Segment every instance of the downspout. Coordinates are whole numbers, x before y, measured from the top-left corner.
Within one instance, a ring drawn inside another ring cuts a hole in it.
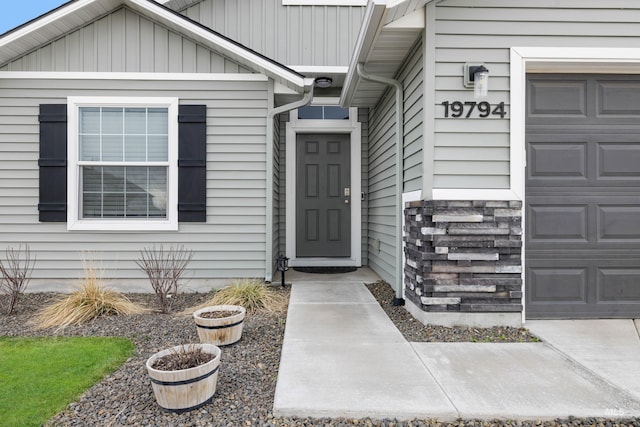
[[[396,175],[396,246],[396,279],[395,296],[393,300],[393,305],[404,305],[403,292],[404,271],[402,263],[403,257],[403,232],[402,228],[403,218],[403,206],[402,201],[403,185],[404,163],[403,159],[404,137],[403,112],[403,85],[397,80],[370,74],[365,71],[362,63],[358,63],[356,69],[359,77],[365,80],[371,81],[395,87],[396,125],[396,148],[395,157],[397,170]]]
[[[266,253],[265,282],[271,282],[273,275],[273,236],[274,232],[273,227],[273,181],[274,163],[273,159],[274,151],[274,117],[279,114],[298,108],[303,107],[310,104],[313,98],[315,81],[313,81],[301,99],[269,110],[267,115],[266,132],[266,151],[267,155],[266,164]],[[305,79],[305,85],[306,87],[309,79]]]

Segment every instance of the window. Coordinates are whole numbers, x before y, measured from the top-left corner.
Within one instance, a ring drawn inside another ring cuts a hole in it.
[[[85,230],[177,230],[177,99],[155,98],[93,98],[77,97],[69,98],[68,151],[68,228]]]
[[[335,106],[307,106],[298,109],[298,119],[306,119],[329,120],[349,120],[349,109]]]

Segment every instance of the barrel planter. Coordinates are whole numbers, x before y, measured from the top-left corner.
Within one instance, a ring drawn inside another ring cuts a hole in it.
[[[197,328],[199,338],[202,343],[208,343],[221,346],[232,344],[240,340],[242,334],[246,312],[245,307],[234,305],[217,305],[215,306],[209,306],[195,311],[193,315]],[[213,315],[213,317],[205,317]]]
[[[216,345],[201,343],[185,344],[166,349],[156,353],[147,360],[146,367],[151,380],[153,391],[158,405],[167,411],[176,412],[185,412],[199,408],[211,401],[215,393],[221,354],[221,350]],[[176,352],[191,351],[199,347],[206,353],[214,355],[213,359],[201,365],[192,368],[180,370],[159,370],[152,367],[156,360]]]

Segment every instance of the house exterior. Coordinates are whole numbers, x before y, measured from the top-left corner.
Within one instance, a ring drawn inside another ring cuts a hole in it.
[[[460,0],[235,0],[75,0],[0,37],[0,241],[4,247],[26,241],[38,257],[33,282],[64,282],[81,275],[80,251],[89,250],[123,289],[145,281],[134,262],[142,248],[154,245],[181,245],[194,251],[189,287],[199,289],[235,277],[262,277],[272,281],[277,256],[284,253],[294,266],[368,266],[395,288],[397,296],[420,321],[439,324],[518,325],[528,318],[634,317],[640,313],[639,133],[640,69],[640,7],[630,0],[588,1]],[[475,96],[476,81],[469,81],[480,65],[489,70],[488,93]]]

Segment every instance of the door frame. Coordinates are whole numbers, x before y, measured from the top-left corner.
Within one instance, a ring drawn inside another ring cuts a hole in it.
[[[361,186],[361,125],[358,121],[358,113],[357,108],[349,108],[349,120],[322,120],[298,119],[297,110],[290,111],[290,120],[286,124],[286,208],[285,212],[286,224],[286,248],[285,252],[291,266],[351,266],[360,267],[362,262],[361,237],[362,233]],[[351,244],[350,257],[337,258],[327,257],[312,257],[296,258],[296,182],[295,175],[297,163],[296,146],[298,134],[312,134],[310,133],[329,134],[350,134],[351,200]]]

